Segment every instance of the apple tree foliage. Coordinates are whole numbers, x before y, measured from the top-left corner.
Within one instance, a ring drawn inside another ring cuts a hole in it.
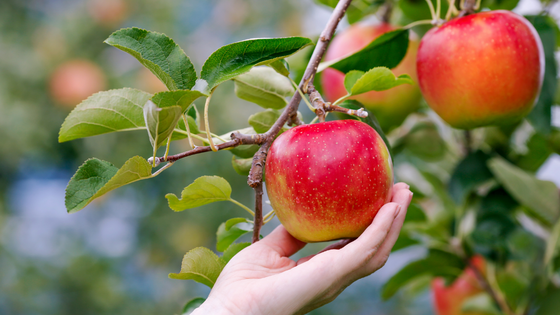
[[[425,287],[435,277],[443,277],[450,283],[462,273],[469,258],[476,254],[483,255],[492,267],[488,275],[491,293],[504,297],[508,307],[498,311],[492,299],[477,296],[465,302],[464,308],[482,313],[525,314],[529,311],[547,315],[557,308],[560,290],[560,193],[555,184],[535,178],[535,172],[552,153],[560,153],[560,130],[551,123],[551,112],[557,90],[557,66],[554,55],[560,43],[558,25],[545,13],[527,17],[537,30],[544,44],[546,61],[544,82],[538,102],[531,113],[522,121],[510,126],[480,128],[470,131],[467,137],[443,124],[425,105],[399,128],[385,136],[372,112],[363,120],[379,132],[391,150],[397,179],[409,183],[415,195],[394,251],[413,246],[422,246],[427,249],[425,257],[407,265],[386,282],[382,293],[388,299],[401,289]],[[130,131],[145,132],[154,152],[151,157],[133,156],[120,167],[95,158],[84,161],[68,184],[65,203],[69,213],[80,211],[93,200],[119,187],[152,177],[188,161],[166,160],[173,141],[189,141],[193,154],[204,148],[209,154],[231,141],[233,132],[251,136],[266,133],[279,118],[289,99],[300,92],[293,80],[302,77],[302,69],[291,70],[285,59],[316,43],[312,39],[297,37],[249,39],[224,46],[212,53],[199,71],[180,47],[170,38],[163,34],[138,28],[126,28],[115,32],[104,42],[130,54],[164,83],[168,91],[152,94],[129,87],[96,93],[78,105],[68,116],[60,128],[59,141],[63,142],[107,133]],[[251,244],[236,241],[242,236],[253,231],[255,223],[253,210],[231,198],[232,187],[225,179],[214,174],[195,179],[179,196],[170,193],[165,196],[172,211],[182,211],[220,201],[232,202],[249,212],[249,218],[232,218],[221,224],[217,232],[216,252],[206,248],[194,248],[185,254],[179,273],[169,273],[170,278],[196,281],[212,287],[223,268],[234,255]],[[389,69],[396,67],[406,55],[410,34],[409,28],[400,28],[379,37],[354,54],[318,65],[318,73],[329,66],[345,73],[344,85],[348,94],[333,103],[353,111],[364,107],[349,97],[367,92],[386,90],[401,84],[415,84],[409,75],[395,76]],[[260,106],[263,110],[247,117],[247,124],[225,135],[212,134],[208,118],[211,97],[220,84],[230,80],[234,82],[236,96]],[[377,12],[389,20],[393,11],[398,11],[399,20],[390,21],[402,25],[431,18],[430,8],[425,2],[411,0],[385,1],[355,0],[347,11],[348,22],[355,23]],[[232,156],[232,166],[241,175],[248,175],[258,144],[227,146]],[[518,1],[483,0],[480,7],[491,9],[512,9]],[[449,4],[431,1],[443,18]],[[186,304],[183,312],[188,313],[204,300],[195,299]],[[192,103],[199,98],[206,98],[205,109],[198,109]],[[418,24],[413,30],[422,35],[430,26]],[[337,0],[319,0],[320,5],[335,7]],[[275,214],[271,212],[263,217],[265,225]],[[280,132],[292,127],[285,123]],[[526,139],[518,140],[524,134],[531,135]]]

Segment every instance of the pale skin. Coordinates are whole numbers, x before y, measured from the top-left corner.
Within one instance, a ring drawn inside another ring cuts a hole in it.
[[[392,201],[381,208],[370,226],[355,240],[344,240],[330,246],[317,254],[295,261],[289,258],[307,244],[292,237],[281,225],[260,241],[248,247],[236,255],[226,266],[219,277],[208,298],[193,314],[198,315],[206,314],[227,315],[258,315],[262,314],[273,315],[304,314],[332,301],[348,286],[357,280],[371,274],[379,269],[385,264],[401,230],[412,195],[407,184],[399,183],[393,186]]]

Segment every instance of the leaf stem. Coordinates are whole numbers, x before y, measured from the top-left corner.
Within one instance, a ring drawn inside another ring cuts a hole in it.
[[[335,101],[332,105],[335,106],[333,105],[337,105],[350,97],[352,96],[349,94],[348,94],[344,96]]]
[[[166,146],[166,150],[164,156],[164,158],[166,161],[169,153],[170,146],[172,135],[173,134],[169,135]]]
[[[230,198],[229,201],[230,201],[235,204],[239,206],[248,212],[253,216],[256,214],[250,209],[246,206],[239,202],[235,200]]]
[[[275,215],[275,211],[273,210],[270,211],[270,212],[263,217],[263,225],[269,222],[273,219]]]
[[[406,29],[409,29],[416,26],[421,25],[432,24],[432,20],[418,20],[420,21],[416,21],[409,24],[402,28]]]
[[[440,19],[441,9],[441,0],[437,0],[437,4],[436,15],[438,21]]]
[[[429,7],[431,14],[431,16],[433,21],[437,20],[438,17],[437,16],[432,2],[430,1],[432,0],[426,0],[427,3]]]
[[[207,139],[211,148],[214,152],[218,151],[212,139],[212,136],[210,131],[208,115],[208,111],[210,100],[212,95],[212,91],[208,96],[205,103],[204,115],[205,129],[207,135]]]
[[[190,128],[188,122],[188,120],[186,116],[188,114],[183,114],[182,116],[184,123],[186,127],[187,134],[189,143],[191,147],[191,148],[195,148],[197,146],[195,146],[191,136]]]
[[[214,137],[224,142],[226,142],[229,140],[226,140],[220,136],[213,133],[211,133],[212,137]]]
[[[154,177],[158,175],[165,170],[173,165],[173,162],[168,162],[168,163],[159,169],[150,176],[153,177]]]
[[[455,5],[455,0],[448,0],[448,6],[449,4],[448,10],[446,14],[445,19],[447,22],[450,19],[452,14],[458,15],[457,14],[459,13]]]

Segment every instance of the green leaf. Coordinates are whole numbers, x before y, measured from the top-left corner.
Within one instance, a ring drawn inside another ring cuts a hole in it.
[[[278,73],[273,69],[269,67],[255,67],[248,72],[234,78],[236,95],[240,98],[256,104],[264,108],[280,109],[286,106],[287,102],[285,98],[294,94],[295,90],[288,78]]]
[[[497,157],[488,161],[488,166],[497,179],[504,187],[520,204],[524,205],[523,209],[529,210],[528,214],[540,220],[550,226],[555,222],[558,217],[560,210],[560,197],[558,189],[553,182],[539,180],[531,174],[524,171],[501,158]]]
[[[182,49],[171,39],[163,34],[149,31],[138,28],[126,28],[115,32],[106,39],[105,43],[120,49],[132,55],[143,65],[153,73],[166,85],[169,90],[184,90],[191,89],[195,84],[197,75],[193,65]]]
[[[156,155],[156,150],[162,145],[166,143],[167,139],[172,133],[182,114],[182,108],[176,105],[162,108],[158,107],[155,103],[150,100],[144,105],[144,116],[150,141],[153,148],[153,154]]]
[[[222,257],[223,260],[227,263],[238,253],[245,248],[251,245],[251,243],[245,242],[241,243],[235,243],[230,245],[224,253]]]
[[[377,119],[373,113],[365,108],[363,104],[355,100],[346,100],[338,105],[342,107],[355,110],[362,108],[369,114],[366,118],[352,117],[353,119],[357,119],[366,123],[369,125],[380,135],[388,149],[391,156],[393,156],[392,149],[390,144]]]
[[[182,311],[182,315],[190,315],[193,311],[204,303],[206,299],[204,298],[199,297],[195,298],[186,303]]]
[[[203,247],[197,247],[186,253],[183,259],[180,273],[170,273],[168,278],[183,280],[192,280],[206,285],[211,288],[212,288],[221,272],[226,264],[224,260],[218,257],[215,253],[208,249]]]
[[[377,38],[367,46],[361,50],[351,55],[335,60],[323,63],[319,67],[319,72],[330,66],[344,73],[347,73],[352,70],[368,71],[376,67],[382,67],[393,68],[397,66],[405,56],[408,48],[409,40],[409,35],[408,30],[400,29],[383,34]]]
[[[526,144],[527,149],[528,149],[527,153],[519,157],[515,164],[526,171],[535,172],[541,167],[548,158],[553,151],[549,144],[549,140],[545,136],[540,133],[534,133]]]
[[[87,160],[77,171],[68,184],[66,191],[65,203],[68,212],[73,213],[82,209],[90,203],[91,201],[112,190],[139,180],[154,177],[151,172],[152,167],[145,159],[139,156],[136,156],[131,158],[119,169],[111,163],[94,158]]]
[[[228,150],[233,154],[243,159],[248,158],[252,158],[257,151],[258,151],[259,147],[258,145],[241,145],[234,148]],[[228,133],[220,136],[222,138],[227,141],[231,140],[231,134],[237,131],[243,134],[250,135],[257,134],[253,127],[249,127],[243,129],[235,130]],[[224,142],[220,139],[214,138],[214,142],[216,145]]]
[[[487,166],[487,162],[490,157],[481,151],[470,152],[462,161],[461,160],[453,172],[448,186],[448,190],[451,197],[456,204],[461,204],[470,193],[479,185],[489,180],[493,177]]]
[[[545,254],[544,259],[544,265],[549,266],[553,260],[554,257],[558,256],[560,249],[560,220],[558,220],[554,226],[547,241]]]
[[[425,121],[424,122],[420,122],[414,126],[406,136],[402,139],[402,143],[409,152],[425,161],[436,161],[443,158],[447,150],[447,145],[441,136],[436,125],[433,122]]]
[[[268,131],[278,119],[281,115],[277,111],[268,109],[268,110],[260,112],[254,114],[249,117],[248,122],[254,129],[258,133],[264,133]]]
[[[238,42],[221,47],[216,51],[207,59],[202,68],[201,77],[208,85],[206,89],[209,91],[221,83],[249,71],[254,66],[261,65],[265,65],[292,55],[301,49],[313,43],[310,39],[301,37],[288,37],[285,38],[252,39]]]
[[[398,77],[395,76],[391,70],[385,67],[377,67],[368,71],[359,78],[351,88],[351,95],[357,95],[365,93],[371,91],[383,91],[402,84],[414,84],[410,76],[405,74]],[[345,80],[345,86],[346,84],[346,78]]]
[[[406,17],[412,21],[423,20],[432,20],[432,16],[429,7],[425,1],[422,2],[413,0],[398,0],[398,6]],[[441,9],[441,14],[440,18],[444,18],[448,8],[448,4],[444,1],[440,2],[442,6]],[[435,9],[437,6],[437,0],[431,0],[431,1]]]
[[[223,252],[236,240],[243,235],[252,231],[253,227],[246,218],[233,218],[220,225],[217,231],[217,243],[216,247],[218,251]]]
[[[535,312],[535,315],[557,315],[560,308],[560,289],[556,288],[552,288],[545,295],[541,293],[541,301],[539,309]]]
[[[423,259],[413,262],[404,267],[386,282],[382,288],[381,294],[383,299],[387,299],[391,297],[401,288],[415,279],[424,275],[439,276],[454,279],[462,273],[465,266],[463,261],[456,255],[445,252],[439,250],[431,249],[427,257]]]
[[[289,66],[289,65],[285,59],[279,59],[281,60],[277,60],[269,64],[269,66],[273,68],[276,72],[282,75],[287,77],[290,75]]]
[[[183,190],[179,200],[175,194],[170,193],[165,196],[168,200],[169,206],[173,211],[181,211],[197,207],[219,201],[226,201],[231,199],[231,186],[224,178],[217,176],[201,176]]]
[[[527,118],[538,132],[547,135],[551,132],[551,122],[552,116],[551,109],[553,105],[557,87],[557,68],[555,56],[556,44],[556,23],[551,17],[541,15],[535,16],[525,16],[533,25],[537,31],[543,44],[545,59],[545,69],[543,85],[539,96],[535,106]]]
[[[462,303],[461,311],[467,313],[474,313],[482,315],[482,314],[487,315],[503,315],[496,307],[493,300],[487,293],[483,292],[468,298]]]
[[[234,154],[232,157],[232,165],[234,169],[238,174],[248,176],[252,165],[253,158],[241,159],[237,158]]]
[[[404,223],[417,222],[425,222],[427,219],[426,215],[424,211],[418,203],[412,202],[409,206],[407,212]]]
[[[139,90],[127,88],[113,90],[96,93],[91,96],[78,105],[67,117],[61,127],[59,134],[59,142],[63,142],[86,137],[119,131],[140,130],[145,129],[145,125],[143,115],[143,108],[146,103],[153,95]]]
[[[170,91],[158,93],[153,96],[151,100],[146,103],[144,107],[144,116],[151,144],[154,148],[154,151],[161,146],[165,144],[180,120],[182,120],[182,115],[197,98],[204,95],[198,91],[182,90],[180,91]]]
[[[352,88],[358,80],[359,79],[365,74],[365,72],[356,70],[352,70],[345,75],[344,80],[344,86],[350,96]]]

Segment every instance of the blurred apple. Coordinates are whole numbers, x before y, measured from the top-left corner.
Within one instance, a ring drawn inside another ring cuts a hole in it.
[[[72,60],[62,64],[55,69],[50,79],[50,91],[51,95],[56,102],[67,107],[74,107],[88,97],[95,93],[105,89],[106,85],[106,79],[104,74],[100,67],[90,61],[84,60]]]
[[[124,0],[90,0],[88,3],[89,12],[93,19],[99,23],[108,26],[114,26],[120,23],[127,17],[128,13],[128,3]]]
[[[485,315],[477,312],[470,312],[466,313],[462,311],[463,303],[470,298],[484,292],[478,281],[474,271],[469,266],[452,284],[446,287],[445,282],[443,278],[435,278],[432,283],[432,288],[434,296],[434,304],[437,315]],[[480,256],[474,256],[471,260],[472,264],[481,272],[485,274],[486,270],[484,257]]]
[[[373,91],[351,98],[360,102],[369,110],[375,114],[383,130],[387,132],[400,125],[409,114],[417,110],[422,95],[417,84],[411,85],[406,84],[384,91]],[[381,35],[397,28],[386,23],[377,25],[358,23],[343,31],[334,38],[325,55],[325,61],[337,59],[359,51]],[[333,102],[347,94],[344,84],[344,74],[336,69],[328,68],[322,73],[321,80],[324,94],[329,101]],[[395,75],[407,74],[411,76],[414,81],[418,83],[416,68],[416,58],[419,42],[413,39],[409,43],[408,51],[405,57],[397,67],[392,70]]]

